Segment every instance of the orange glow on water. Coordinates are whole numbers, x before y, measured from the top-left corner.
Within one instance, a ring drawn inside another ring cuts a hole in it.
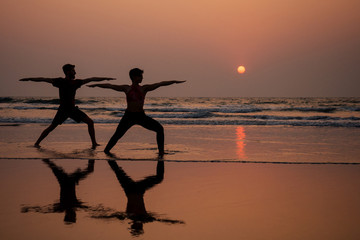
[[[245,142],[246,134],[244,128],[245,127],[238,126],[236,129],[236,139],[237,151],[237,155],[239,159],[246,158],[245,149],[246,144]]]

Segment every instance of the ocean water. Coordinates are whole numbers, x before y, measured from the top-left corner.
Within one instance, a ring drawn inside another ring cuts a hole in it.
[[[164,124],[177,125],[272,125],[295,126],[322,126],[351,128],[360,126],[360,97],[342,98],[232,98],[194,97],[185,98],[147,97],[145,104],[145,110],[147,114]],[[57,98],[40,97],[0,97],[0,123],[51,123],[60,102]],[[97,123],[117,123],[123,115],[126,107],[126,100],[122,97],[90,97],[88,98],[78,98],[76,104]],[[64,123],[74,123],[70,118]]]

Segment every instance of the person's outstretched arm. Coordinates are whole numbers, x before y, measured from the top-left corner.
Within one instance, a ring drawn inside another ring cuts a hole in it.
[[[143,90],[147,92],[150,91],[152,91],[158,88],[163,86],[167,86],[169,85],[183,83],[187,81],[183,81],[173,80],[171,81],[164,81],[153,84],[145,85],[143,86]]]
[[[26,81],[41,82],[45,82],[53,84],[52,83],[55,81],[53,80],[62,79],[60,78],[48,78],[39,77],[35,78],[23,78],[18,81]]]
[[[115,78],[103,77],[91,77],[93,78],[79,79],[77,80],[81,80],[83,83],[81,84],[86,84],[92,82],[96,82],[108,80],[115,80]]]
[[[122,92],[126,92],[129,88],[131,86],[127,85],[121,85],[105,84],[90,84],[92,85],[87,85],[87,86],[92,88],[94,87],[107,88]]]

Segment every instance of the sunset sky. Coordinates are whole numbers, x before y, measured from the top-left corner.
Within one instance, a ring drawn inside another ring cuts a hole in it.
[[[187,80],[186,84],[164,87],[148,95],[151,96],[181,96],[260,97],[359,96],[360,82],[360,0],[206,0],[153,0],[61,0],[0,0],[0,46],[1,50],[0,61],[0,96],[57,96],[57,89],[46,83],[19,82],[18,79],[26,77],[56,77],[63,76],[61,68],[64,63],[76,64],[77,78],[85,78],[95,76],[105,76],[118,78],[113,84],[129,84],[128,70],[134,67],[144,68],[144,83],[175,79]],[[78,96],[123,96],[119,93],[104,89],[82,87],[78,92]],[[239,74],[236,69],[240,64],[246,67],[245,74]]]

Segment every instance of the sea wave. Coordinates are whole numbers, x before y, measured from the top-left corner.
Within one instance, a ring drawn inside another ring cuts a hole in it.
[[[296,126],[320,126],[343,127],[360,127],[360,98],[152,98],[150,97],[146,99],[145,110],[148,115],[158,120],[164,124],[187,125],[273,125]],[[53,116],[59,105],[59,99],[50,97],[46,98],[36,97],[0,97],[0,123],[51,123]],[[126,107],[126,102],[125,98],[103,98],[80,98],[76,102],[80,109],[86,113],[97,123],[118,123],[120,119],[124,114]],[[71,120],[69,120],[64,123],[75,123]]]
[[[28,106],[14,106],[13,109],[22,110],[57,110],[58,108],[58,106],[54,107],[44,107]]]
[[[285,118],[283,119],[259,118],[247,119],[209,119],[199,117],[201,118],[158,118],[159,122],[163,124],[176,125],[247,125],[262,126],[266,125],[271,126],[297,126],[336,127],[359,128],[360,124],[358,119],[354,120],[356,121],[343,119],[338,120],[328,119],[325,122],[324,119],[319,120],[310,118],[306,119],[300,119],[294,118],[290,120]],[[28,118],[18,117],[16,118],[0,118],[0,123],[46,123],[50,124],[53,118]],[[93,118],[95,123],[104,124],[117,124],[120,120],[120,118],[115,118],[111,119],[105,118]],[[77,123],[71,119],[67,119],[64,124]]]
[[[24,103],[35,104],[56,104],[56,105],[60,104],[60,100],[58,99],[27,99],[29,100],[25,100]]]
[[[250,108],[232,107],[224,106],[226,107],[208,108],[200,108],[196,107],[190,108],[183,108],[179,107],[171,108],[173,107],[165,108],[147,108],[146,111],[149,112],[172,112],[176,113],[195,112],[199,112],[228,113],[248,113],[259,112],[268,110],[269,109],[254,108]]]
[[[16,98],[8,97],[0,97],[0,103],[10,103],[15,102],[18,100]]]
[[[292,111],[309,112],[319,112],[330,113],[335,111],[338,109],[335,107],[293,107],[291,108],[284,108],[279,110],[284,111]]]
[[[34,104],[51,104],[58,105],[60,104],[60,100],[57,98],[34,98],[16,97],[0,97],[0,103],[15,103]],[[95,104],[99,103],[99,100],[93,99],[88,99],[84,100],[76,99],[75,102],[77,104]]]

